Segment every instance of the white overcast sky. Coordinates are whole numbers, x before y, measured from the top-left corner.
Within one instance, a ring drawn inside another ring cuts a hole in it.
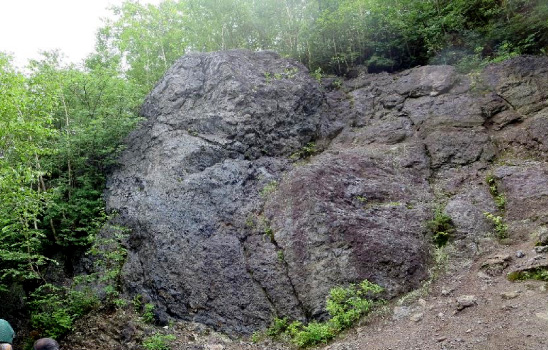
[[[112,5],[120,5],[124,0],[0,0],[0,51],[13,54],[18,65],[25,65],[28,59],[37,58],[40,51],[48,51],[54,49],[59,49],[67,56],[67,62],[80,63],[94,48],[96,30],[102,25],[101,18],[113,15],[106,9]],[[140,3],[149,3],[158,4],[162,0],[139,0]]]

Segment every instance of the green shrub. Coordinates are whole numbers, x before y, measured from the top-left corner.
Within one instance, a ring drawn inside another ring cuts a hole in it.
[[[290,156],[291,159],[295,160],[308,158],[317,153],[318,153],[318,150],[316,145],[314,142],[310,142],[297,151]]]
[[[267,330],[267,335],[273,337],[277,336],[285,332],[287,329],[289,325],[289,321],[287,317],[285,317],[281,319],[279,318],[275,318],[272,324]]]
[[[257,343],[261,340],[263,336],[262,332],[258,331],[257,331],[252,334],[251,339],[252,343]]]
[[[150,324],[154,323],[155,320],[154,315],[154,311],[155,307],[154,304],[150,303],[148,303],[144,305],[144,310],[142,316],[143,321]]]
[[[337,333],[336,330],[331,327],[331,324],[323,322],[322,323],[314,321],[303,327],[301,331],[295,333],[295,335],[292,340],[294,343],[300,347],[305,347],[322,343],[326,343],[335,337]]]
[[[544,267],[539,267],[521,271],[515,271],[508,274],[507,277],[510,281],[523,280],[535,280],[544,281],[548,282],[548,268]]]
[[[382,287],[365,280],[358,285],[352,284],[348,288],[336,287],[331,290],[327,301],[326,308],[331,316],[331,322],[335,327],[339,331],[349,327],[363,315],[369,312],[374,302],[368,299],[368,296],[382,292]]]
[[[155,334],[151,336],[144,339],[143,343],[143,347],[148,350],[170,350],[170,344],[177,338],[173,335],[169,335]]]
[[[268,336],[275,337],[282,336],[300,347],[305,347],[322,343],[326,343],[343,330],[350,327],[363,316],[369,313],[376,302],[369,299],[374,295],[382,292],[383,288],[364,279],[360,284],[351,284],[347,287],[336,287],[331,289],[326,301],[326,309],[330,315],[330,319],[324,322],[313,321],[306,325],[299,321],[290,322],[287,318],[280,319],[276,318],[266,332]]]
[[[143,305],[143,298],[141,294],[136,294],[138,295],[135,295],[131,302],[133,306],[135,311],[138,313],[140,312]]]
[[[29,304],[31,311],[31,322],[32,326],[46,336],[55,338],[64,335],[72,330],[74,321],[94,308],[98,308],[100,304],[96,295],[89,289],[81,290],[75,290],[63,287],[63,288],[49,284],[45,284],[34,291],[31,295]]]
[[[454,232],[454,227],[453,223],[451,219],[448,215],[443,212],[441,208],[437,208],[435,212],[433,219],[427,222],[427,228],[432,235],[433,242],[436,246],[441,247],[445,246],[451,237]]]

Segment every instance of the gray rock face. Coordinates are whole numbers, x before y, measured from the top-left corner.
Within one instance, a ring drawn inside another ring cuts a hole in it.
[[[317,111],[322,102],[321,95],[317,85],[306,73],[306,69],[295,62],[281,59],[274,52],[262,52],[251,54],[234,51],[211,55],[189,55],[182,58],[169,69],[164,78],[152,91],[142,108],[142,115],[154,121],[153,127],[157,128],[161,125],[160,133],[169,130],[185,131],[191,135],[195,135],[228,151],[236,152],[252,159],[262,156],[286,155],[312,139],[317,133],[319,118]]]
[[[498,213],[511,223],[533,229],[548,222],[546,211],[548,108],[543,94],[548,86],[548,59],[525,57],[487,68],[479,83],[459,74],[450,66],[426,66],[395,74],[362,75],[344,82],[342,89],[334,89],[334,84],[319,85],[300,64],[269,52],[232,51],[216,53],[187,55],[178,61],[149,95],[141,111],[146,120],[128,139],[128,146],[120,160],[120,166],[110,175],[106,195],[108,209],[119,211],[118,221],[132,229],[128,242],[128,258],[122,273],[127,294],[142,294],[157,307],[159,318],[173,317],[200,322],[232,334],[247,334],[267,326],[275,316],[304,320],[325,317],[325,299],[331,287],[368,279],[386,288],[385,298],[413,290],[429,275],[431,240],[426,228],[437,207],[450,216],[456,229],[452,240],[465,256],[482,250],[478,242],[492,238],[492,223],[484,217],[484,212]],[[491,173],[506,199],[506,212],[499,212],[485,179]],[[511,159],[527,155],[529,162]],[[506,161],[504,165],[493,166],[493,160]]]
[[[170,70],[146,100],[141,113],[148,119],[129,139],[129,146],[121,160],[121,167],[109,178],[107,202],[109,207],[120,212],[122,222],[133,230],[129,243],[130,251],[124,270],[126,288],[130,294],[143,293],[158,305],[160,313],[202,322],[229,332],[248,333],[269,323],[272,315],[279,311],[296,318],[303,317],[283,266],[279,266],[274,246],[263,239],[264,235],[245,224],[260,211],[260,190],[271,181],[278,178],[287,165],[287,157],[315,136],[320,120],[318,110],[322,102],[319,87],[302,66],[292,61],[281,59],[275,54],[233,51],[211,55],[192,55],[181,58]],[[283,156],[277,159],[267,156]]]
[[[540,162],[521,162],[512,166],[504,166],[496,168],[494,174],[500,181],[502,185],[501,188],[507,197],[507,214],[508,218],[513,220],[536,219],[548,220],[548,164]]]

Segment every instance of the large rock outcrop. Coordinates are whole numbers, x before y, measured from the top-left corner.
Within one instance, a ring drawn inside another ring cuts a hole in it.
[[[482,249],[482,242],[490,239],[492,226],[482,213],[498,211],[486,180],[487,173],[496,180],[500,191],[507,194],[507,218],[534,227],[548,222],[546,184],[548,180],[546,158],[548,123],[547,102],[548,58],[523,57],[487,69],[474,79],[458,74],[452,66],[426,66],[395,74],[361,75],[335,90],[328,80],[321,87],[300,64],[269,52],[230,51],[206,54],[192,54],[179,59],[149,95],[141,111],[146,120],[128,139],[128,147],[109,180],[106,195],[108,209],[119,211],[118,221],[132,229],[123,277],[128,294],[142,294],[156,305],[160,319],[168,316],[205,323],[228,333],[248,334],[269,324],[274,316],[306,320],[325,316],[325,296],[333,286],[369,279],[385,287],[387,298],[415,289],[429,274],[431,242],[426,227],[436,208],[444,209],[457,227],[453,239],[463,254],[474,254]],[[511,164],[496,164],[494,160],[513,159]]]

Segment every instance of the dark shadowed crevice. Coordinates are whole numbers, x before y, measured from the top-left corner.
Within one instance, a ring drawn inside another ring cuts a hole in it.
[[[257,287],[262,291],[272,310],[277,313],[277,309],[275,304],[269,294],[267,290],[261,283],[258,279],[256,279],[252,270],[249,263],[249,253],[246,244],[247,238],[250,236],[247,236],[242,239],[240,239],[240,243],[243,249],[243,255],[245,268],[250,278]]]

